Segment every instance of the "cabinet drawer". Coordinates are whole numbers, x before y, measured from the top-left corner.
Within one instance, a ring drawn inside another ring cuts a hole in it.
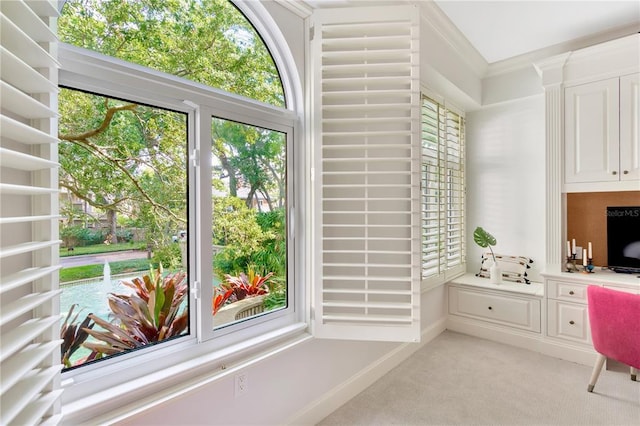
[[[587,303],[587,289],[588,285],[582,284],[569,283],[560,281],[549,280],[547,283],[548,285],[547,293],[549,299],[554,299],[568,301],[576,303]]]
[[[541,332],[540,309],[540,301],[536,299],[531,299],[507,296],[484,292],[480,292],[459,287],[451,286],[449,290],[449,314],[479,319],[521,329],[537,332]]]
[[[550,299],[548,302],[548,335],[573,341],[586,344],[592,344],[588,320],[588,308],[586,305],[570,303]]]

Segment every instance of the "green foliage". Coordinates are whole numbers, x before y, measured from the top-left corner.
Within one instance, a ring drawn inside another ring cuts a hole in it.
[[[219,277],[224,277],[225,274],[238,274],[242,271],[248,269],[250,264],[250,258],[247,254],[243,254],[231,246],[227,246],[215,255],[213,263],[213,267],[215,274]]]
[[[265,238],[264,232],[257,222],[255,211],[247,207],[245,203],[240,199],[236,197],[220,197],[214,198],[213,205],[213,238],[214,244],[225,246],[233,246],[240,252],[244,254],[248,254],[257,250]]]
[[[142,225],[166,229],[182,227],[186,219],[186,118],[183,114],[62,88],[59,95],[59,157],[60,163],[59,184],[65,194],[74,195],[62,199],[63,210],[68,212],[68,221],[77,216],[73,209],[66,207],[77,198],[96,210],[107,214],[111,234],[117,233],[118,213],[129,217],[147,215]],[[132,236],[118,235],[126,239]]]
[[[240,199],[233,197],[215,198],[213,223],[214,244],[225,246],[214,258],[214,270],[218,276],[222,277],[226,274],[236,274],[251,269],[263,275],[273,272],[277,276],[286,276],[286,236],[284,207],[270,212],[256,212],[248,208]]]
[[[245,202],[251,208],[258,198],[265,201],[271,210],[284,206],[286,189],[285,176],[286,139],[283,133],[221,119],[214,118],[212,125],[212,153],[217,157],[219,165],[214,164],[214,171],[229,179],[228,189],[231,196],[237,196],[238,181],[248,189]]]
[[[153,258],[154,264],[162,265],[170,270],[174,270],[182,268],[182,256],[180,246],[178,243],[169,243],[161,247],[154,249],[153,254]]]
[[[210,0],[198,1],[176,0],[167,1],[149,0],[124,1],[118,0],[68,0],[58,21],[58,33],[61,41],[96,51],[207,85],[278,106],[284,106],[284,94],[277,70],[268,50],[255,30],[242,14],[228,0]]]
[[[264,241],[268,237],[257,222],[257,213],[253,210],[248,208],[244,202],[236,197],[220,197],[213,200],[213,238],[214,244],[226,247],[214,257],[214,270],[218,276],[222,277],[226,274],[237,274],[244,270],[248,270],[252,254],[260,250]]]
[[[64,243],[65,247],[71,247],[95,245],[103,243],[107,235],[107,231],[100,229],[87,228],[80,226],[68,226],[60,228],[60,236]]]
[[[280,308],[285,307],[287,303],[286,280],[285,278],[273,277],[269,284],[269,292],[263,301],[264,309],[268,311]]]
[[[135,293],[131,295],[110,294],[108,299],[113,321],[109,322],[92,314],[88,316],[105,331],[85,329],[88,334],[100,342],[96,343],[84,343],[85,347],[103,356],[113,355],[127,350],[162,341],[168,338],[181,335],[188,327],[188,310],[181,307],[183,301],[188,292],[188,285],[185,272],[171,274],[163,278],[161,270],[151,270],[148,275],[121,283],[134,289]]]
[[[473,238],[474,236],[474,240],[480,247],[485,248],[489,247],[494,261],[494,264],[496,260],[494,253],[491,247],[497,244],[495,237],[486,231],[481,227],[477,227],[474,231]]]
[[[251,263],[258,272],[265,274],[271,271],[277,276],[282,277],[286,276],[286,233],[285,210],[283,207],[269,212],[262,212],[257,215],[257,221],[266,236],[260,248],[251,255]]]

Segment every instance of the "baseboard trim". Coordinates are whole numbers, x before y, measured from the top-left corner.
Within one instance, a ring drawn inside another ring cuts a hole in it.
[[[471,319],[449,315],[447,322],[447,329],[453,331],[462,333],[537,352],[546,355],[565,360],[589,366],[594,365],[596,358],[596,353],[592,348],[584,347],[561,341],[545,336],[541,333],[522,331]]]
[[[414,353],[446,330],[446,317],[421,332],[421,340],[419,344],[407,343],[401,344],[396,348],[366,367],[356,374],[297,412],[284,424],[291,425],[315,425],[345,403],[364,390]]]

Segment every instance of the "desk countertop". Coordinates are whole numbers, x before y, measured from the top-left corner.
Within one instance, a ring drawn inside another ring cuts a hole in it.
[[[550,272],[546,271],[542,273],[543,277],[554,279],[564,279],[573,281],[577,281],[585,283],[622,285],[636,287],[636,285],[640,291],[640,274],[631,274],[617,273],[607,269],[602,269],[597,267],[593,273],[588,274],[580,272],[575,272],[571,273],[565,272]]]

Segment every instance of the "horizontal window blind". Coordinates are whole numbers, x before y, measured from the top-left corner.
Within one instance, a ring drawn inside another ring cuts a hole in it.
[[[465,259],[464,234],[465,230],[464,211],[465,190],[464,173],[464,117],[448,109],[431,98],[422,96],[422,163],[421,167],[422,205],[422,278],[428,278],[444,274],[448,271],[462,269]]]
[[[60,420],[60,352],[57,277],[58,265],[57,196],[57,140],[56,101],[58,64],[55,55],[56,34],[51,30],[58,12],[54,1],[2,1],[0,5],[0,60],[2,64],[0,87],[1,106],[0,183],[0,314],[1,338],[0,342],[1,398],[0,425],[57,424]]]
[[[314,115],[317,126],[315,133],[317,160],[315,164],[318,194],[316,272],[320,277],[314,288],[314,336],[353,339],[411,341],[419,340],[419,149],[419,144],[418,33],[417,12],[411,7],[326,10],[314,14],[312,49],[314,61]]]

